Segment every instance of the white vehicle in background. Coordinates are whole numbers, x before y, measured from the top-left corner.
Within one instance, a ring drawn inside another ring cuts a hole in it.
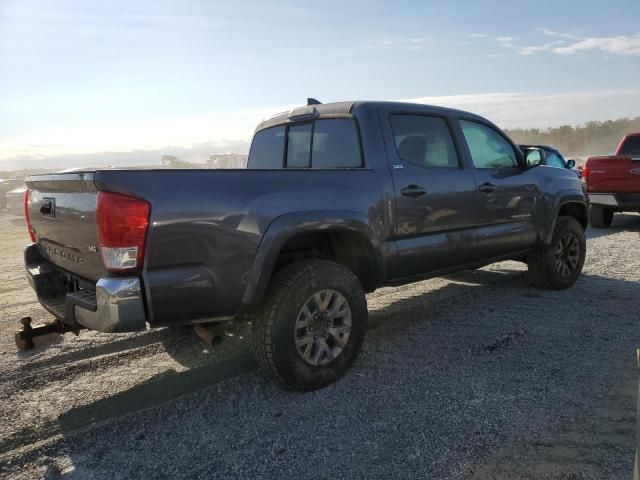
[[[13,214],[13,207],[16,205],[13,201],[14,195],[18,193],[16,190],[22,189],[22,201],[24,196],[24,192],[26,189],[23,178],[12,178],[10,179],[0,179],[0,210],[9,209]],[[20,207],[18,211],[23,215],[23,207]]]
[[[12,214],[19,215],[24,215],[24,198],[27,188],[26,186],[22,186],[9,191],[5,195],[5,203],[7,211]]]

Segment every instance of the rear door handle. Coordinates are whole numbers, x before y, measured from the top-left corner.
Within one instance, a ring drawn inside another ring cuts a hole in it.
[[[401,194],[408,197],[415,198],[419,197],[427,193],[426,190],[421,187],[413,184],[401,189]]]
[[[496,186],[490,183],[486,182],[482,184],[478,187],[479,192],[487,193],[487,194],[495,192],[496,188]]]

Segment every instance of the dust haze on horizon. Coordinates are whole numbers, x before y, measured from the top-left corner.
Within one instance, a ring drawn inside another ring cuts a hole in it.
[[[275,113],[293,108],[298,105],[284,106],[160,121],[156,119],[149,122],[88,125],[75,129],[66,129],[48,132],[10,144],[0,141],[0,171],[31,169],[57,169],[82,167],[159,165],[162,155],[172,155],[190,163],[205,164],[209,155],[225,153],[247,154],[253,130],[261,120]],[[514,93],[473,94],[436,97],[423,97],[398,100],[410,102],[437,105],[470,111],[485,116],[506,130],[521,128],[535,128],[543,130],[564,125],[579,126],[588,122],[640,117],[640,90],[622,90],[548,95],[529,95]],[[612,145],[600,145],[591,152],[579,152],[587,155],[604,154],[612,150]],[[95,136],[100,138],[95,144],[90,143]]]

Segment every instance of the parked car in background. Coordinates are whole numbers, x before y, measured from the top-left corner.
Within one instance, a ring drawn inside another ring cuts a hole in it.
[[[6,208],[8,212],[17,215],[24,215],[24,198],[27,187],[23,186],[12,190],[6,193],[5,198],[5,202]]]
[[[253,345],[258,362],[284,384],[305,391],[334,382],[354,362],[365,338],[368,313],[365,294],[386,285],[399,285],[508,259],[527,262],[532,284],[547,290],[571,287],[582,271],[586,247],[584,232],[588,224],[587,199],[579,180],[574,174],[554,168],[537,168],[544,155],[535,147],[524,153],[496,126],[480,116],[456,110],[396,102],[344,102],[323,105],[313,104],[276,115],[258,126],[251,145],[247,169],[219,170],[95,170],[28,177],[25,212],[32,244],[25,249],[26,270],[40,302],[69,329],[89,328],[105,332],[134,331],[152,327],[214,322],[251,321],[253,332]]]
[[[552,147],[544,145],[519,145],[523,152],[530,148],[537,148],[543,151],[545,155],[542,164],[553,167],[569,169],[575,172],[578,177],[581,177],[580,171],[576,169],[576,161],[572,159],[566,160],[558,150]]]
[[[582,177],[585,182],[590,203],[590,217],[592,226],[598,228],[605,228],[610,226],[615,212],[633,211],[640,212],[640,132],[625,135],[620,141],[614,155],[592,157],[588,158],[582,171]]]
[[[12,191],[17,188],[22,187],[25,185],[23,178],[12,178],[10,179],[0,179],[0,211],[1,211],[8,207],[8,201],[7,197],[8,193]]]

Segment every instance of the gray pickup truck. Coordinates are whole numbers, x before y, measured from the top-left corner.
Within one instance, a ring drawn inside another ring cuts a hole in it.
[[[522,152],[500,129],[486,119],[467,112],[415,104],[387,102],[346,102],[327,104],[312,104],[276,115],[260,124],[254,134],[246,170],[97,170],[28,177],[25,212],[32,243],[24,252],[29,280],[43,306],[55,316],[60,327],[69,330],[87,328],[109,333],[209,322],[251,321],[257,361],[285,384],[300,391],[318,388],[336,380],[357,357],[365,336],[367,321],[366,293],[386,285],[399,285],[509,259],[527,262],[532,283],[539,288],[562,289],[573,285],[583,268],[588,217],[587,199],[580,181],[571,171],[541,165],[544,153],[535,147]]]

